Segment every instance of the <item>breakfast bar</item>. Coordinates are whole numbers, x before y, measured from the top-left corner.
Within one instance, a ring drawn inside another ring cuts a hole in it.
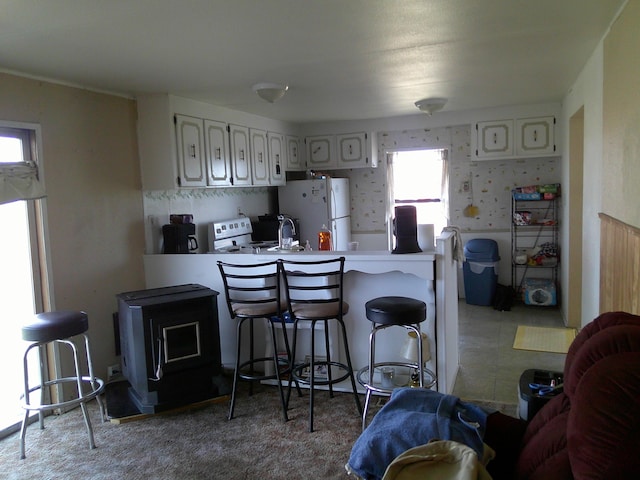
[[[457,369],[457,308],[453,312],[453,305],[457,306],[457,295],[455,263],[452,259],[452,249],[453,239],[446,236],[437,239],[436,250],[429,252],[399,255],[384,251],[318,251],[289,253],[263,251],[251,254],[169,254],[144,256],[146,288],[155,288],[196,282],[224,294],[224,287],[216,264],[218,260],[231,263],[247,264],[264,262],[287,256],[295,256],[296,261],[315,260],[323,256],[345,256],[345,299],[350,307],[346,319],[352,361],[356,370],[366,365],[368,361],[368,338],[371,326],[365,315],[365,302],[375,297],[392,295],[409,297],[424,301],[427,305],[427,317],[420,327],[428,335],[431,354],[427,367],[438,374],[438,391],[451,391]],[[225,302],[220,300],[218,306],[222,361],[224,365],[230,367],[235,362],[235,322],[231,321]],[[380,342],[378,357],[397,358],[404,340],[403,332],[390,332],[384,343]]]

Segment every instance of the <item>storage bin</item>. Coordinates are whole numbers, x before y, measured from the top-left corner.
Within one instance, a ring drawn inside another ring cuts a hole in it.
[[[519,416],[522,420],[530,421],[535,414],[551,399],[562,391],[561,386],[563,383],[563,373],[545,370],[531,369],[527,369],[522,374],[519,380],[518,389],[519,404],[518,408]],[[532,385],[553,387],[554,385],[557,389],[541,395],[539,389],[532,388]]]
[[[465,260],[463,264],[463,270],[465,294],[465,299],[467,304],[487,306],[492,305],[496,290],[498,278],[497,269],[498,261],[500,260],[497,243],[493,240],[489,239],[473,239],[468,241],[464,248]]]

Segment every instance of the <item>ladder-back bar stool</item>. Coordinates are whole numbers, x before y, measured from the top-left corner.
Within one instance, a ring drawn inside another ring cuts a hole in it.
[[[253,394],[253,383],[265,380],[276,380],[279,390],[284,422],[288,419],[284,388],[281,381],[290,370],[291,356],[284,317],[283,303],[281,296],[280,274],[277,262],[273,261],[256,264],[234,264],[217,261],[225,289],[226,302],[231,318],[237,320],[237,332],[236,359],[231,399],[228,416],[229,421],[233,418],[239,379],[249,382],[249,395]],[[257,320],[265,321],[270,331],[273,350],[271,357],[260,356],[256,357],[254,353],[254,323]],[[282,364],[278,354],[276,334],[274,328],[274,322],[281,324],[286,354],[286,365]],[[249,357],[242,362],[242,335],[246,321],[249,325]],[[267,373],[265,369],[271,363],[275,372]],[[256,366],[265,368],[256,370]]]
[[[334,396],[333,385],[349,378],[358,412],[362,415],[362,408],[356,387],[355,377],[350,357],[346,327],[343,316],[347,314],[349,306],[343,299],[344,263],[346,258],[340,257],[318,261],[305,261],[279,260],[284,282],[288,309],[293,321],[292,356],[293,365],[288,388],[287,401],[289,401],[292,380],[309,386],[309,431],[313,432],[313,417],[314,395],[317,386],[328,386],[330,398]],[[307,323],[311,335],[308,360],[302,363],[295,364],[296,354],[299,344],[298,337],[302,323]],[[332,357],[332,342],[329,329],[330,322],[337,322],[346,358],[342,360],[337,356]],[[325,359],[320,359],[316,356],[315,335],[317,324],[323,325]]]
[[[56,311],[37,314],[33,320],[23,325],[22,330],[22,339],[31,343],[27,348],[23,357],[24,375],[24,393],[22,397],[25,413],[20,433],[20,458],[25,459],[25,439],[30,411],[38,411],[40,428],[44,430],[44,412],[59,409],[66,409],[80,405],[89,437],[89,444],[91,449],[95,448],[95,444],[93,430],[86,406],[89,401],[95,398],[98,403],[102,421],[106,420],[104,406],[100,396],[104,388],[104,381],[94,375],[87,332],[88,328],[88,317],[86,313],[81,311]],[[75,376],[48,378],[46,370],[45,354],[46,346],[51,343],[56,343],[69,346],[73,354],[75,372]],[[28,354],[33,349],[37,349],[39,357],[40,369],[40,384],[34,387],[29,388],[28,363]],[[75,397],[69,400],[51,401],[51,387],[67,384],[75,384]],[[84,345],[87,364],[88,375],[83,377],[78,356],[78,348],[72,337],[84,336]],[[34,402],[32,393],[40,391],[39,401]]]

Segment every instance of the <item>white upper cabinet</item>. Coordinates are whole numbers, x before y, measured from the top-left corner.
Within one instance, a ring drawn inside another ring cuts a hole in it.
[[[211,186],[227,186],[231,185],[231,167],[229,145],[229,136],[226,123],[210,120],[204,120],[205,138],[205,153],[208,179],[207,184]]]
[[[558,156],[559,152],[555,142],[555,128],[556,122],[554,116],[539,116],[541,117],[521,118],[476,122],[475,130],[472,136],[472,160],[510,159]]]
[[[547,117],[540,117],[517,119],[515,135],[516,137],[516,155],[521,156],[539,156],[556,155],[556,150],[554,130],[556,120],[552,115]]]
[[[232,185],[239,186],[247,186],[252,184],[250,161],[250,151],[249,128],[237,125],[230,125],[230,138],[231,158],[233,177]]]
[[[267,135],[269,156],[270,180],[269,185],[285,185],[285,168],[284,170],[285,162],[285,136],[281,134],[269,132]]]
[[[286,166],[286,170],[304,170],[305,168],[301,154],[300,149],[300,139],[296,136],[286,136],[287,153]]]
[[[267,135],[264,130],[250,129],[249,131],[251,147],[251,165],[252,185],[269,185],[269,168],[267,144]]]
[[[371,134],[360,132],[358,133],[342,134],[336,135],[338,156],[338,167],[343,168],[358,168],[375,167],[377,163],[375,154],[377,146],[372,145]]]
[[[179,175],[178,180],[179,186],[186,187],[193,187],[206,186],[207,179],[206,175],[204,138],[203,131],[203,123],[202,119],[192,117],[183,115],[176,115],[176,132],[178,152],[178,165]]]
[[[500,120],[496,121],[477,122],[476,126],[477,142],[476,156],[480,159],[484,159],[503,158],[513,156],[514,151],[513,140],[513,120]]]
[[[362,132],[342,134],[311,136],[306,138],[307,148],[307,169],[337,169],[377,167],[377,144],[375,134]]]
[[[320,136],[311,136],[306,139],[308,156],[307,157],[308,161],[307,166],[310,169],[314,169],[318,168],[322,169],[335,168],[337,165],[337,159],[334,151],[335,149],[335,135],[322,135]]]
[[[236,112],[166,94],[152,94],[137,96],[138,138],[142,184],[144,190],[172,190],[180,187],[193,188],[263,185],[279,185],[284,183],[289,156],[292,165],[301,164],[303,159],[299,151],[299,140],[279,122],[259,118],[259,128],[252,128],[252,117],[245,118]],[[283,128],[283,134],[270,134],[273,140],[268,138],[267,132],[272,125],[274,129]]]

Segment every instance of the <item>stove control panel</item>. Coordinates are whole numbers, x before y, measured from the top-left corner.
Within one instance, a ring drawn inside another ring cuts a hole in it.
[[[252,232],[252,227],[250,219],[247,217],[242,217],[234,219],[228,220],[213,223],[212,226],[213,233],[215,236],[215,240],[219,240],[242,235],[251,234]]]
[[[210,223],[207,226],[209,251],[213,252],[232,245],[236,245],[247,244],[251,241],[252,225],[249,217],[240,217],[238,218]]]

